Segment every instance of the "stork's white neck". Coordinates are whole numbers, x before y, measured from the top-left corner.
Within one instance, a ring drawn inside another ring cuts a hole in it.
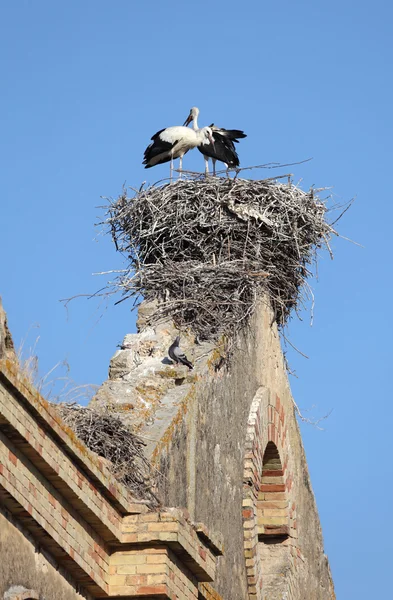
[[[193,130],[196,131],[199,129],[198,124],[198,114],[196,113],[193,118]]]

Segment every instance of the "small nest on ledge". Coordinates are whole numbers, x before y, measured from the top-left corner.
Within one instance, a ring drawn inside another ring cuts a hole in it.
[[[223,333],[232,334],[243,326],[252,313],[260,295],[268,293],[279,327],[285,324],[291,312],[311,294],[306,279],[312,275],[311,268],[318,248],[327,247],[330,253],[329,238],[337,232],[324,220],[328,208],[312,191],[305,192],[291,183],[280,183],[275,180],[253,180],[207,177],[188,180],[178,180],[172,183],[139,191],[130,199],[125,192],[116,200],[110,203],[105,224],[110,229],[116,248],[127,256],[128,268],[110,284],[123,293],[124,298],[141,297],[148,301],[158,300],[157,309],[152,316],[152,322],[170,316],[180,328],[189,326],[202,339],[212,339]]]
[[[61,403],[56,406],[63,420],[75,433],[80,440],[91,450],[108,461],[108,466],[114,477],[129,489],[135,497],[152,506],[157,506],[159,502],[152,490],[151,466],[144,454],[145,443],[127,427],[121,419],[114,414],[110,414],[107,410],[102,411],[89,407],[82,406],[75,403]]]

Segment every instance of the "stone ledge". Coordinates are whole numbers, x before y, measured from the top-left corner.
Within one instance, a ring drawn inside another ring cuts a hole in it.
[[[121,540],[123,544],[164,544],[173,550],[194,575],[198,581],[212,581],[214,578],[216,559],[222,552],[212,541],[207,529],[203,524],[199,526],[205,530],[204,539],[201,539],[195,528],[181,509],[170,508],[162,512],[131,516],[123,518],[123,529]],[[216,552],[211,549],[216,547]]]
[[[224,553],[223,547],[224,549],[223,539],[221,534],[212,534],[208,529],[203,523],[198,522],[193,525],[196,532],[198,536],[210,549],[215,556],[222,556]]]

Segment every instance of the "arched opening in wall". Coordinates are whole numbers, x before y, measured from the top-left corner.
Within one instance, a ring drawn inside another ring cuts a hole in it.
[[[270,441],[267,445],[264,453],[261,485],[258,495],[257,507],[258,527],[258,535],[259,541],[266,543],[281,543],[289,537],[289,511],[288,502],[285,485],[283,469],[279,453],[276,445]]]
[[[287,597],[289,581],[288,576],[290,569],[289,508],[282,463],[278,449],[274,442],[269,442],[266,447],[263,458],[262,478],[257,502],[258,543],[263,583],[263,596],[272,600],[280,600]]]

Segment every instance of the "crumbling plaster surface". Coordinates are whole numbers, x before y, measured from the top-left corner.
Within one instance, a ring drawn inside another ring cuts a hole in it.
[[[35,545],[30,536],[10,514],[0,507],[0,600],[12,586],[35,590],[41,600],[81,600],[86,598],[92,600],[89,596],[83,596],[78,592],[69,576],[42,550]]]

